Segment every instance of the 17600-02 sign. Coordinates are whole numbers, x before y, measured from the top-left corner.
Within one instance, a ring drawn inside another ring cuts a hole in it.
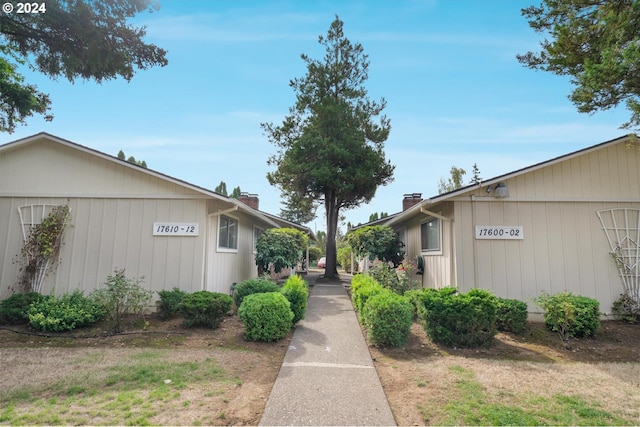
[[[153,236],[198,236],[198,223],[154,223],[153,228]]]
[[[520,240],[524,239],[523,228],[522,226],[476,226],[475,231],[475,235],[476,239],[497,239]]]

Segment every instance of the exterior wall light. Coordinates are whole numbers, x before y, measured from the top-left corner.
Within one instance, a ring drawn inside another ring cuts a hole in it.
[[[494,196],[497,198],[506,198],[510,196],[509,191],[505,183],[501,182],[501,183],[497,184],[494,191]]]

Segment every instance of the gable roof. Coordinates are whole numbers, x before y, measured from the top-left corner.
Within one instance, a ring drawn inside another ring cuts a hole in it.
[[[397,214],[393,214],[386,218],[384,225],[392,225],[411,217],[421,212],[424,207],[448,200],[471,192],[483,187],[494,185],[506,180],[546,167],[580,156],[618,144],[624,141],[633,142],[638,137],[633,134],[629,134],[623,136],[563,155],[541,162],[476,183],[468,185],[452,191],[436,195],[426,199],[406,210]],[[375,223],[380,223],[380,220],[358,226],[372,225]]]
[[[140,172],[150,175],[154,177],[201,194],[209,198],[215,199],[229,204],[241,211],[262,221],[276,228],[281,228],[280,224],[274,220],[275,216],[267,214],[252,208],[236,199],[221,195],[215,192],[200,186],[170,176],[160,172],[131,163],[119,158],[82,145],[50,134],[45,132],[40,133],[1,145],[0,146],[0,154],[7,151],[20,148],[44,139],[53,143],[58,144],[83,152]]]

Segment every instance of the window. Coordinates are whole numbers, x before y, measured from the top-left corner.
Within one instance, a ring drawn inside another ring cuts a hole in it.
[[[253,237],[253,252],[256,253],[256,245],[258,240],[262,234],[263,234],[264,230],[258,227],[254,226],[253,232],[254,230]]]
[[[436,218],[433,218],[427,221],[426,221],[421,224],[421,248],[423,252],[441,251],[441,233],[440,220]]]
[[[406,248],[406,240],[407,242],[406,235],[406,227],[404,227],[400,229],[395,231],[395,233],[398,239],[402,244],[402,249]]]
[[[238,221],[235,219],[227,216],[221,215],[219,218],[219,235],[218,248],[220,249],[237,250],[238,246]]]

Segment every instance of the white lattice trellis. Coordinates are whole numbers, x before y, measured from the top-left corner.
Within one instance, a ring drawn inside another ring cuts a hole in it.
[[[32,228],[36,225],[41,223],[51,212],[58,205],[44,204],[35,204],[18,207],[18,209],[24,241],[26,243]],[[40,292],[42,287],[43,282],[50,268],[50,258],[47,258],[44,265],[37,265],[30,278],[31,291]],[[25,255],[27,258],[27,263],[30,264],[32,259],[27,251]]]
[[[625,289],[634,301],[640,302],[640,209],[624,208],[616,208],[596,211],[608,240],[610,247],[610,252],[616,264]]]

